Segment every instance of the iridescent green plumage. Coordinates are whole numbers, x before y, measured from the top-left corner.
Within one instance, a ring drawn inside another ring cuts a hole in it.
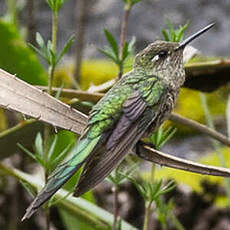
[[[122,77],[106,95],[95,105],[90,113],[87,127],[77,146],[72,153],[68,160],[57,167],[50,177],[48,182],[37,196],[29,207],[23,219],[28,218],[47,200],[84,164],[83,170],[75,190],[75,195],[79,196],[101,182],[136,144],[149,128],[154,130],[168,117],[174,106],[179,90],[183,83],[185,78],[183,63],[183,48],[187,43],[181,45],[177,43],[157,41],[150,45],[136,56],[133,70]]]

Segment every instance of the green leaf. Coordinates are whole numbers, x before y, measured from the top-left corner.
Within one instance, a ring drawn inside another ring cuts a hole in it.
[[[159,149],[163,147],[175,134],[177,130],[178,129],[174,127],[170,127],[164,132],[164,136],[162,140],[161,141],[160,146],[159,144]]]
[[[183,36],[184,33],[187,28],[188,28],[189,22],[187,22],[184,26],[179,29],[177,37],[177,42],[180,42],[182,40]]]
[[[44,41],[40,33],[37,32],[36,35],[36,41],[37,43],[40,47],[41,48],[45,47],[44,46]]]
[[[35,154],[31,152],[19,143],[17,143],[17,145],[22,151],[23,149],[23,153],[24,152],[30,157],[36,161],[36,159]]]
[[[41,157],[39,155],[32,153],[27,149],[19,143],[17,143],[17,146],[22,150],[30,157],[40,164],[41,166],[45,167],[45,164]]]
[[[33,187],[28,183],[26,181],[20,180],[19,181],[25,189],[31,196],[31,197],[35,197],[37,192],[36,191],[34,188],[35,187]]]
[[[142,0],[131,0],[131,6],[132,6],[141,1]]]
[[[50,7],[52,11],[57,12],[59,11],[62,6],[65,2],[67,0],[46,0],[47,3]]]
[[[114,54],[111,50],[107,48],[108,49],[98,49],[98,50],[110,59],[115,63],[118,64],[118,60],[117,59],[114,55]]]
[[[128,57],[129,53],[128,47],[128,43],[129,42],[125,41],[122,51],[122,61],[124,62],[127,57]]]
[[[50,147],[47,155],[48,157],[48,163],[51,159],[53,154],[57,143],[58,137],[59,136],[55,135]]]
[[[169,34],[168,36],[167,30],[163,29],[162,28],[162,33],[165,41],[170,41]]]
[[[75,145],[76,141],[76,135],[73,133],[69,131],[61,130],[63,131],[59,131],[55,136],[59,137],[57,139],[56,146],[51,156],[50,161],[52,162],[56,160],[64,150],[65,152],[68,145],[70,149]]]
[[[59,99],[63,90],[64,86],[64,81],[58,89],[55,95],[55,98],[58,99]]]
[[[134,37],[133,36],[131,40],[128,44],[128,50],[129,54],[132,54],[134,51],[135,44],[136,42],[136,38]]]
[[[39,132],[36,137],[35,140],[35,150],[38,155],[43,158],[44,153],[43,146],[43,142],[42,137],[40,132]]]
[[[118,60],[119,58],[119,52],[117,43],[115,39],[111,33],[107,30],[105,28],[104,32],[108,42],[109,42],[110,46],[113,51],[114,55]]]
[[[48,61],[46,54],[43,53],[45,52],[43,52],[31,44],[30,43],[28,44],[29,46],[32,50],[43,58],[44,58],[44,61],[45,59],[48,63],[49,59]]]
[[[73,146],[74,145],[70,143],[58,156],[58,157],[55,158],[52,162],[52,169],[54,169],[65,157],[71,149]]]
[[[68,50],[71,46],[74,40],[75,36],[73,34],[66,43],[64,47],[58,57],[57,58],[56,63],[57,65],[63,56]]]

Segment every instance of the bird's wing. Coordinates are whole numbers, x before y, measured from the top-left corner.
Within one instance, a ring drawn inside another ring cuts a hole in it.
[[[157,114],[156,112],[164,91],[162,86],[161,92],[151,97],[152,104],[151,109],[148,105],[148,101],[144,100],[150,96],[151,91],[143,97],[143,95],[137,90],[132,93],[126,100],[123,104],[122,114],[119,120],[109,136],[106,143],[93,153],[89,158],[84,166],[83,170],[75,190],[74,196],[79,196],[98,184],[112,171],[141,137],[144,133],[146,129],[151,122]],[[154,105],[157,108],[154,112]],[[154,96],[154,100],[152,99]]]

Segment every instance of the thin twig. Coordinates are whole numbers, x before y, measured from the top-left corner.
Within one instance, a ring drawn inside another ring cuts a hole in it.
[[[227,124],[227,128],[228,138],[230,138],[230,95],[229,93],[228,100],[226,110],[226,116]]]
[[[198,163],[180,158],[167,154],[152,148],[146,144],[144,142],[143,145],[140,145],[139,154],[140,152],[139,157],[143,158],[145,160],[159,164],[159,165],[173,168],[188,171],[206,175],[218,176],[223,177],[230,177],[230,169],[221,167],[217,167]]]
[[[12,127],[8,129],[1,132],[0,133],[0,138],[1,138],[10,134],[11,133],[13,133],[18,130],[27,125],[32,123],[36,121],[35,119],[30,119],[23,121]]]
[[[74,75],[74,79],[79,83],[80,74],[81,70],[82,59],[83,55],[84,43],[85,33],[85,29],[87,14],[88,4],[88,0],[79,0],[77,1],[76,2],[76,7],[77,23],[76,28],[77,26],[76,32],[77,36],[76,47],[75,66]]]
[[[60,95],[61,97],[65,97],[70,99],[75,98],[79,99],[80,101],[84,101],[97,102],[105,95],[102,93],[91,93],[86,91],[78,90],[63,88],[61,91]],[[61,90],[59,89],[61,88],[52,87],[52,93],[56,93]],[[47,91],[48,88],[45,86],[38,86],[36,87],[44,91]]]
[[[210,128],[205,125],[199,123],[193,120],[189,119],[186,118],[180,115],[173,113],[170,116],[169,120],[173,121],[174,122],[182,124],[193,129],[197,130],[202,133],[206,134],[209,136],[214,138],[215,139],[228,146],[230,146],[230,139],[227,138],[227,137],[211,128]]]
[[[144,219],[143,230],[148,230],[149,222],[149,217],[151,209],[152,202],[151,201],[147,201],[145,205],[145,215]]]
[[[127,31],[128,21],[129,16],[131,7],[130,4],[126,4],[125,7],[124,12],[125,10],[124,17],[124,18],[122,22],[121,29],[120,37],[119,52],[120,59],[122,58],[122,54],[124,45],[125,43]],[[119,70],[118,74],[117,79],[120,79],[123,74],[123,64],[119,65]]]
[[[210,127],[214,130],[215,130],[215,126],[214,125],[213,120],[208,107],[206,95],[204,93],[200,93],[200,96],[201,102],[204,112],[207,124]],[[226,167],[226,160],[221,149],[221,147],[220,143],[219,143],[214,140],[212,140],[213,145],[215,150],[216,150],[221,166]],[[230,205],[230,180],[226,178],[224,178],[224,183],[226,191],[226,193],[228,198],[228,202]]]
[[[32,44],[34,45],[35,43],[35,32],[36,28],[34,27],[36,27],[35,20],[35,1],[33,0],[28,0],[27,3],[27,41]]]
[[[114,204],[113,211],[114,209],[113,214],[113,218],[114,216],[113,223],[113,230],[117,230],[117,226],[118,214],[118,186],[114,184],[113,189],[114,202],[113,206]]]

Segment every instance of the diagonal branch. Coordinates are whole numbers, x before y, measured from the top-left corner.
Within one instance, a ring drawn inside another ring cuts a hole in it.
[[[23,113],[24,114],[55,126],[77,133],[81,133],[85,127],[87,120],[87,116],[56,99],[52,97],[46,93],[8,73],[0,69],[0,106],[7,109]]]
[[[178,114],[172,113],[169,119],[174,122],[187,126],[193,129],[198,130],[198,131],[207,135],[215,139],[228,146],[230,146],[230,139],[227,138],[227,137],[220,133],[208,127],[193,120],[189,119],[186,118]]]
[[[201,164],[180,158],[161,152],[152,148],[145,144],[143,145],[139,145],[140,149],[139,148],[140,152],[139,156],[145,160],[153,162],[159,164],[159,165],[173,168],[188,171],[197,173],[202,174],[212,175],[213,176],[230,177],[230,169]]]

